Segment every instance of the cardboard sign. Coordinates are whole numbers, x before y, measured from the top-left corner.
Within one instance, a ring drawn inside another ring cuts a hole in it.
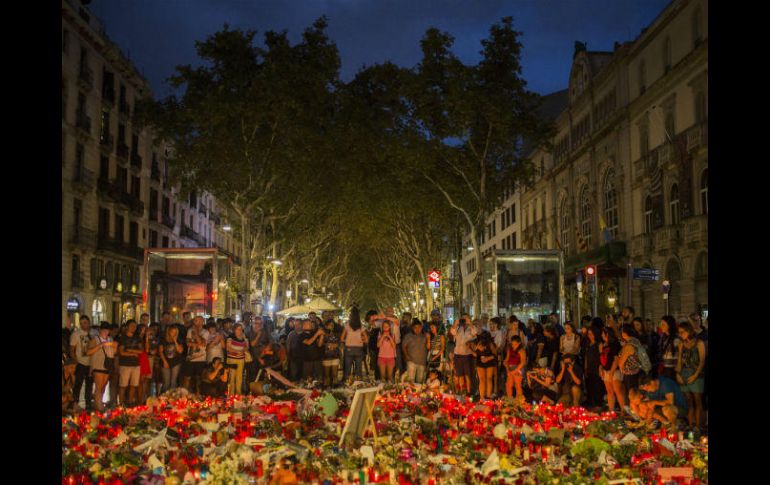
[[[342,431],[338,445],[339,447],[343,446],[346,435],[350,435],[354,437],[363,437],[365,429],[370,424],[374,426],[373,419],[371,415],[375,400],[383,385],[371,388],[360,389],[355,392],[350,408],[350,411],[344,428]]]
[[[694,478],[694,471],[693,467],[662,467],[658,469],[658,475],[661,479],[665,480],[672,479],[676,477],[689,478]]]

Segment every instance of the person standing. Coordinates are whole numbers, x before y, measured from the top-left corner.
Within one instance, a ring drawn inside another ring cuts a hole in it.
[[[187,332],[187,336],[186,340],[188,348],[187,360],[186,365],[188,370],[185,376],[183,376],[183,387],[194,393],[198,393],[201,376],[206,365],[206,348],[209,336],[208,332],[204,327],[204,320],[202,316],[196,316],[192,321],[192,326]]]
[[[148,395],[156,396],[160,394],[160,389],[162,382],[161,362],[159,355],[159,347],[161,340],[159,333],[159,325],[157,322],[149,325],[146,335],[145,342],[145,350],[153,373],[149,376],[148,382],[145,383]]]
[[[678,358],[679,348],[681,341],[678,336],[677,325],[675,319],[670,315],[664,315],[661,319],[659,325],[659,335],[658,356],[657,360],[658,364],[658,371],[656,375],[666,377],[675,381],[676,379],[676,370]]]
[[[605,387],[600,372],[600,353],[601,331],[592,327],[584,327],[587,331],[587,343],[584,362],[584,373],[586,384],[587,407],[598,408],[602,406]]]
[[[373,318],[378,314],[374,309],[367,311],[365,318],[365,323],[367,326],[369,339],[367,351],[369,368],[373,371],[375,380],[380,380],[379,368],[377,364],[378,353],[377,342],[379,338],[381,321]]]
[[[444,353],[446,342],[445,336],[439,333],[439,324],[432,321],[429,325],[429,335],[428,333],[429,343],[428,368],[431,369],[440,370],[442,359]]]
[[[506,353],[504,362],[507,373],[506,386],[506,395],[513,398],[513,389],[516,388],[516,400],[523,402],[524,398],[522,383],[527,362],[527,357],[526,352],[518,335],[513,335],[510,339],[510,343],[506,349]]]
[[[296,381],[300,379],[302,374],[303,359],[301,351],[301,346],[300,335],[302,332],[301,324],[299,320],[291,319],[293,320],[289,323],[292,327],[287,336],[286,346],[287,348],[288,368],[289,378],[292,381]]]
[[[341,348],[340,337],[335,330],[335,321],[331,318],[326,321],[325,334],[323,341],[323,361],[322,361],[324,381],[325,385],[331,387],[335,385],[340,363],[340,352]]]
[[[324,337],[323,329],[319,327],[314,332],[313,321],[309,318],[302,321],[303,332],[300,336],[301,348],[303,358],[302,379],[315,379],[317,380],[322,378],[322,367],[321,363],[322,357]]]
[[[364,356],[364,352],[365,344],[368,339],[366,332],[362,327],[358,308],[352,307],[349,320],[342,333],[341,340],[344,345],[344,353],[343,380],[347,380],[351,373],[351,367],[354,367],[354,374],[356,378],[362,379],[362,363]]]
[[[75,329],[70,336],[69,343],[70,348],[69,354],[77,360],[75,371],[75,376],[73,390],[73,397],[75,404],[79,404],[81,389],[85,383],[85,408],[88,412],[92,409],[93,379],[90,370],[90,358],[87,353],[91,343],[92,338],[90,318],[86,315],[82,315],[79,320],[80,328]]]
[[[125,331],[119,341],[118,349],[120,357],[120,362],[119,401],[122,406],[134,406],[137,402],[137,397],[140,378],[139,356],[144,350],[144,341],[140,339],[136,332],[137,330],[137,323],[134,319],[130,319],[126,322]],[[128,390],[128,398],[126,396]]]
[[[453,355],[455,388],[456,392],[461,393],[470,394],[471,390],[471,373],[472,369],[471,362],[473,359],[472,351],[468,344],[477,336],[476,330],[470,323],[470,317],[467,313],[462,315],[460,319],[456,321],[450,331],[455,340],[455,345]]]
[[[159,353],[161,361],[161,370],[163,381],[163,387],[162,392],[164,393],[177,387],[178,376],[182,361],[182,352],[183,348],[181,344],[178,340],[179,329],[174,325],[166,325],[166,332],[159,346]]]
[[[688,322],[681,322],[678,331],[682,342],[679,348],[676,379],[687,401],[688,409],[688,421],[691,429],[700,433],[702,420],[703,408],[702,398],[704,387],[704,379],[703,375],[707,352],[705,342],[698,337],[692,325]]]
[[[208,332],[208,336],[206,344],[206,362],[211,363],[215,357],[219,357],[224,363],[224,344],[225,344],[223,336],[216,323],[209,323],[205,326]]]
[[[621,328],[621,333],[623,344],[619,358],[619,366],[623,375],[624,385],[629,393],[638,390],[638,382],[641,375],[647,373],[651,369],[645,368],[644,364],[645,358],[649,362],[641,343],[638,339],[638,334],[632,324],[624,324]]]
[[[475,352],[476,363],[479,385],[479,395],[480,399],[486,399],[492,397],[493,383],[494,372],[497,366],[497,348],[490,333],[485,330],[480,334],[476,343],[472,345]]]
[[[114,357],[117,351],[117,342],[113,341],[109,334],[111,325],[108,322],[102,321],[97,336],[91,339],[87,353],[89,357],[89,363],[94,380],[93,403],[97,411],[102,412],[104,409],[103,401],[105,389],[107,385],[111,371],[111,367],[114,366]]]
[[[610,412],[614,411],[614,407],[616,400],[619,404],[621,413],[625,413],[627,408],[626,391],[623,381],[622,373],[619,368],[618,357],[621,347],[611,327],[605,327],[601,333],[602,340],[599,347],[600,357],[600,374],[604,383],[607,394],[608,408]]]
[[[380,375],[385,382],[393,382],[396,363],[396,347],[395,336],[391,334],[391,320],[384,320],[381,325],[381,332],[377,342],[378,352],[378,357],[377,364],[379,368]]]
[[[229,382],[228,391],[230,395],[243,394],[243,376],[245,361],[245,355],[249,350],[249,343],[245,336],[243,326],[237,323],[234,327],[233,336],[226,339],[226,346],[227,362],[229,369]]]
[[[580,336],[575,331],[575,329],[571,322],[566,322],[564,326],[565,332],[560,338],[559,348],[561,357],[564,357],[568,355],[575,357],[579,355],[580,351]]]
[[[416,383],[421,383],[425,380],[425,375],[429,345],[425,334],[422,333],[422,323],[416,320],[412,325],[412,332],[405,337],[402,342],[402,351],[407,363],[407,380]]]

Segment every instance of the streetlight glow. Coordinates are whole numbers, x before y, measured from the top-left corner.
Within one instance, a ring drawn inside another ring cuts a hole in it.
[[[228,232],[232,230],[231,226],[228,224],[227,224],[222,227],[222,229],[223,231]]]
[[[278,266],[283,264],[281,260],[277,259],[276,259],[271,262],[274,265]]]

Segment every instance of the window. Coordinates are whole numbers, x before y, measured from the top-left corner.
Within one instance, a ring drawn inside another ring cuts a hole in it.
[[[674,225],[678,224],[680,221],[680,215],[679,192],[678,185],[674,184],[671,188],[670,193],[670,208],[671,224]]]
[[[560,217],[561,225],[561,238],[562,248],[565,254],[566,255],[570,254],[569,248],[570,236],[570,222],[568,202],[566,199],[562,202],[561,209]]]
[[[707,171],[705,168],[701,176],[700,187],[701,213],[704,215],[708,215],[708,192]]]
[[[154,248],[159,247],[157,246],[158,242],[158,232],[153,230],[150,230],[149,239],[149,247]]]
[[[495,237],[496,235],[496,220],[493,220],[492,225],[492,237]]]
[[[138,222],[130,222],[129,229],[129,242],[132,247],[138,247]]]
[[[693,48],[698,46],[702,40],[702,29],[701,31],[702,16],[700,7],[697,7],[694,12],[692,18],[692,26]]]
[[[140,198],[140,178],[136,176],[135,176],[133,177],[132,178],[132,183],[131,192],[134,197],[138,199]]]
[[[100,159],[100,167],[99,178],[105,180],[109,180],[109,157],[101,154]]]
[[[124,217],[115,213],[115,238],[118,242],[122,242],[125,240],[124,229]]]
[[[647,196],[645,200],[644,208],[645,234],[652,234],[652,223],[653,217],[652,200],[651,196]]]
[[[92,324],[95,326],[100,325],[101,321],[103,320],[105,315],[104,310],[104,306],[100,299],[94,299],[92,306]]]
[[[501,229],[502,230],[503,230],[507,227],[506,224],[507,210],[506,210],[500,215]]]
[[[71,286],[74,288],[79,288],[83,285],[80,281],[81,277],[80,270],[80,257],[76,254],[72,254],[72,263]]]
[[[672,62],[671,46],[671,42],[670,37],[667,36],[664,40],[662,50],[662,57],[663,63],[664,73],[668,73],[670,71]]]
[[[516,221],[516,217],[515,204],[512,204],[509,210],[510,210],[510,224],[514,224]]]
[[[645,92],[646,88],[646,66],[644,60],[641,60],[638,67],[638,75],[639,91],[639,95],[641,95]]]
[[[580,216],[581,235],[586,243],[586,245],[590,247],[591,243],[591,204],[589,191],[587,187],[585,187],[582,192],[581,197]]]
[[[75,160],[75,164],[74,171],[75,169],[74,178],[79,181],[82,173],[84,162],[84,146],[77,142],[76,147]]]
[[[168,236],[163,236],[162,239],[162,247],[164,248],[168,248],[169,246],[169,240]]]
[[[509,243],[509,248],[515,250],[516,248],[516,233],[512,233],[510,237],[511,239],[511,241]]]
[[[102,110],[101,123],[101,133],[100,138],[102,142],[107,142],[109,138],[110,134],[110,115],[109,111]]]
[[[672,105],[666,109],[665,114],[664,126],[666,134],[666,142],[673,143],[673,139],[676,133],[675,131],[675,127],[674,106]]]
[[[619,221],[619,215],[617,191],[614,186],[614,170],[610,170],[606,176],[604,190],[604,209],[605,211],[604,216],[607,229],[614,240],[617,236]]]
[[[82,201],[78,198],[74,199],[73,215],[74,224],[76,233],[81,225],[82,204]]]
[[[109,238],[110,228],[110,214],[109,210],[104,208],[99,208],[99,214],[98,231],[99,239],[105,239]]]

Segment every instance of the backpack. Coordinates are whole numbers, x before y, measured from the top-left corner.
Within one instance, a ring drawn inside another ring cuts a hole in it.
[[[648,355],[644,348],[638,340],[635,339],[630,341],[636,350],[636,354],[639,360],[640,365],[643,372],[648,373],[652,369],[652,365]]]

